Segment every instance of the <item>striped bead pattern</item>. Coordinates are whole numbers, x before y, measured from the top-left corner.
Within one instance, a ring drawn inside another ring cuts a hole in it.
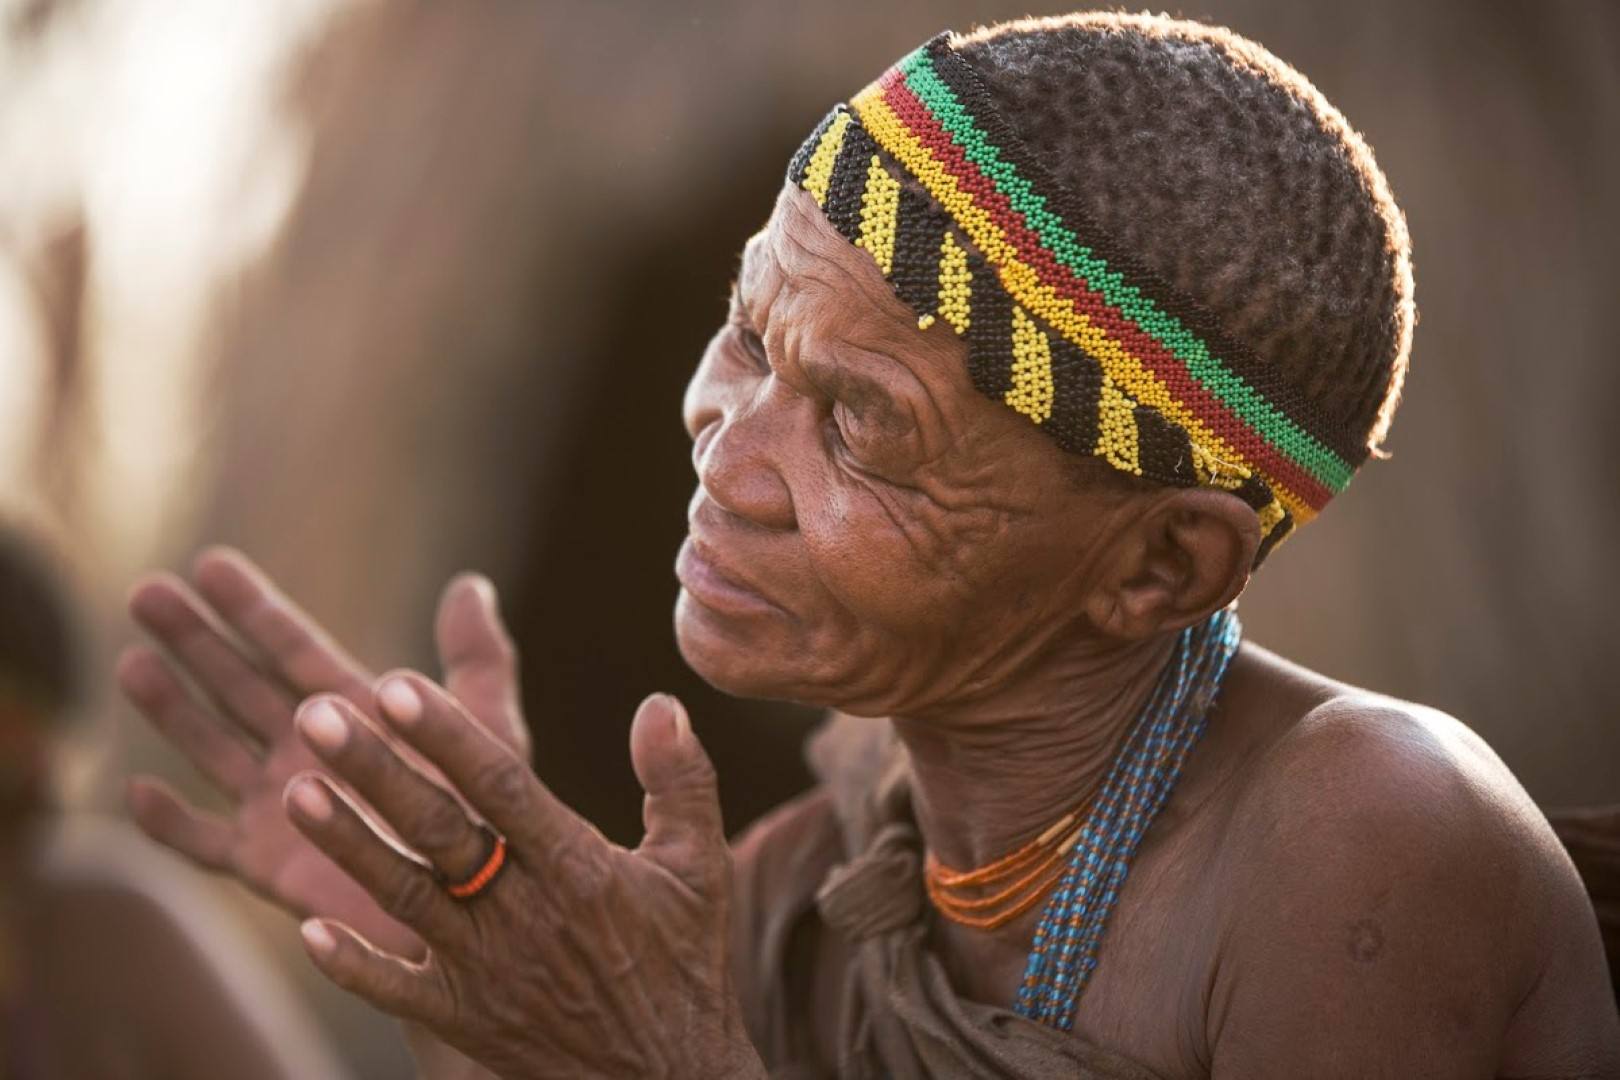
[[[1328,422],[1277,373],[1223,335],[1196,305],[1114,248],[1032,158],[997,114],[977,75],[942,35],[910,55],[820,124],[789,167],[789,180],[807,189],[846,238],[868,249],[925,330],[940,320],[967,340],[974,386],[1039,423],[1067,450],[1099,456],[1124,471],[1178,486],[1201,484],[1232,491],[1255,509],[1264,535],[1256,563],[1347,485],[1366,448]],[[882,246],[864,237],[874,214],[883,223]]]
[[[1039,920],[1014,1008],[1018,1014],[1065,1031],[1071,1031],[1077,1006],[1097,964],[1102,938],[1140,842],[1172,792],[1187,757],[1205,729],[1206,721],[1241,638],[1241,623],[1230,607],[1178,635],[1173,654],[1145,707],[1130,727],[1082,826],[1080,839]]]

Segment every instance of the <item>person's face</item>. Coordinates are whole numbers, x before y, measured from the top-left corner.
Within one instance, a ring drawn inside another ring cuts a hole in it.
[[[972,389],[964,344],[942,320],[923,332],[867,254],[838,235],[807,193],[786,186],[765,229],[747,242],[727,324],[710,340],[683,402],[699,483],[689,509],[689,534],[677,560],[676,636],[685,660],[706,680],[735,695],[789,699],[871,715],[921,712],[966,700],[1011,677],[1075,623],[1089,568],[1128,496],[1076,480],[1077,463],[1024,417]]]

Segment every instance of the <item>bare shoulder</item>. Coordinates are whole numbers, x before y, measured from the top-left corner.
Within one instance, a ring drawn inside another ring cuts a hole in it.
[[[1492,939],[1488,968],[1494,996],[1509,1001],[1534,981],[1546,934],[1545,903],[1561,887],[1579,889],[1579,882],[1541,814],[1513,776],[1482,740],[1454,718],[1426,707],[1349,689],[1318,705],[1289,728],[1253,765],[1234,814],[1233,833],[1240,856],[1234,865],[1237,881],[1266,882],[1273,901],[1259,907],[1308,905],[1312,928],[1333,938],[1342,970],[1379,966],[1404,936],[1416,945],[1433,933],[1478,935]],[[1483,963],[1460,952],[1455,964]]]
[[[1391,1067],[1447,1066],[1424,1075],[1488,1075],[1510,1064],[1532,1063],[1550,1075],[1574,1075],[1614,1047],[1601,948],[1592,911],[1573,867],[1540,811],[1500,759],[1467,726],[1437,710],[1345,687],[1290,724],[1250,766],[1230,823],[1231,856],[1222,870],[1233,902],[1211,1006],[1211,1037],[1231,1061],[1257,1060],[1258,1039],[1301,1039],[1316,1075],[1338,1075],[1335,1041],[1349,1054],[1371,1045],[1390,1046]],[[1535,1019],[1541,1001],[1556,1001],[1568,1019]],[[1580,1043],[1566,1060],[1543,1052]]]
[[[1415,860],[1425,868],[1484,858],[1499,886],[1525,877],[1528,884],[1574,873],[1544,817],[1513,775],[1483,740],[1460,721],[1435,709],[1349,688],[1318,705],[1285,730],[1252,767],[1238,812],[1246,824],[1267,829],[1273,859],[1332,840],[1347,860],[1387,866]],[[1498,887],[1495,899],[1508,899]]]

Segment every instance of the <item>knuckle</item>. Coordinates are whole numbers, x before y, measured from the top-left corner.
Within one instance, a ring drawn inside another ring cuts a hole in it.
[[[503,629],[497,629],[492,633],[488,653],[490,662],[501,671],[510,671],[515,668],[517,660],[517,650],[509,634]]]
[[[446,852],[458,846],[470,833],[470,825],[464,813],[448,799],[434,798],[422,810],[415,826],[415,839],[419,847],[429,854]]]
[[[693,843],[679,859],[680,874],[696,891],[708,898],[728,896],[732,872],[729,852],[705,843]]]
[[[483,766],[474,776],[469,794],[477,801],[486,801],[491,805],[516,805],[522,802],[528,794],[534,778],[526,764],[514,757],[508,757]]]
[[[586,842],[587,830],[579,829],[560,841],[553,853],[552,864],[556,881],[576,901],[588,903],[599,899],[606,894],[613,876],[612,869],[599,846]]]
[[[398,920],[409,925],[419,922],[426,915],[434,901],[437,887],[425,872],[412,868],[401,868],[383,898],[385,909]]]
[[[728,846],[722,844],[717,847],[710,847],[700,861],[701,873],[704,883],[720,894],[729,895],[729,889],[733,876],[733,857]]]
[[[690,787],[707,789],[714,787],[717,782],[717,773],[713,764],[706,754],[693,754],[683,766],[683,778]]]

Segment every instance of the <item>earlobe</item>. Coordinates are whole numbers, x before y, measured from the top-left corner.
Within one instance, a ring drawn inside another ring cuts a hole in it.
[[[1174,493],[1175,512],[1166,528],[1171,544],[1182,552],[1190,574],[1178,602],[1180,626],[1190,625],[1234,601],[1247,584],[1260,541],[1259,519],[1251,508],[1232,494],[1207,488],[1191,488]]]
[[[1121,639],[1138,640],[1157,633],[1179,631],[1232,602],[1245,587],[1259,542],[1259,523],[1252,509],[1232,495],[1205,488],[1188,488],[1165,493],[1118,538],[1111,572],[1102,576],[1088,600],[1088,614],[1098,630]]]

